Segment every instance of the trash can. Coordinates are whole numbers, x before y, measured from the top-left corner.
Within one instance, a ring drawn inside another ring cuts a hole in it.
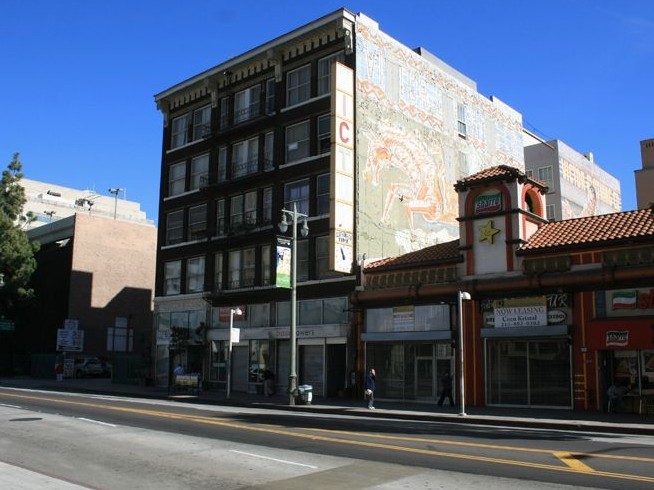
[[[297,390],[298,394],[296,397],[296,403],[300,405],[310,405],[312,400],[312,392],[313,388],[312,385],[300,385]]]

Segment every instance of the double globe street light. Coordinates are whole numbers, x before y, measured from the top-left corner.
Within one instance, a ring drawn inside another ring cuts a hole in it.
[[[308,215],[298,212],[296,203],[294,201],[293,206],[293,210],[282,209],[282,218],[279,224],[279,230],[285,234],[289,226],[288,218],[290,218],[292,227],[291,250],[291,275],[290,279],[291,291],[291,310],[290,343],[290,363],[288,388],[289,398],[289,405],[295,405],[295,398],[297,394],[296,352],[297,304],[297,292],[296,288],[297,276],[297,230],[298,220],[302,219],[303,223],[300,232],[303,237],[307,237],[309,230],[307,223]]]

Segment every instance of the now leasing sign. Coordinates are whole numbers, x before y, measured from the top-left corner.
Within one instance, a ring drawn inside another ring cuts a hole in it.
[[[495,328],[524,327],[547,326],[547,306],[525,306],[499,307],[494,309],[495,324]]]

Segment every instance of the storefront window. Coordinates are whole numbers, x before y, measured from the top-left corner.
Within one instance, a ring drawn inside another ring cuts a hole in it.
[[[227,342],[223,341],[211,341],[211,360],[210,381],[215,382],[226,382],[227,364]]]

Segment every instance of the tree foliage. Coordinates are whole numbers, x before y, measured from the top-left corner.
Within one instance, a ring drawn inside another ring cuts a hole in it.
[[[38,242],[30,242],[22,225],[34,218],[29,214],[23,215],[23,207],[26,202],[25,191],[20,182],[23,176],[20,155],[16,153],[7,168],[2,173],[0,184],[0,272],[3,276],[2,298],[4,304],[0,306],[0,312],[7,312],[15,301],[33,296],[33,291],[28,287],[30,279],[36,268],[35,254],[39,248]]]

